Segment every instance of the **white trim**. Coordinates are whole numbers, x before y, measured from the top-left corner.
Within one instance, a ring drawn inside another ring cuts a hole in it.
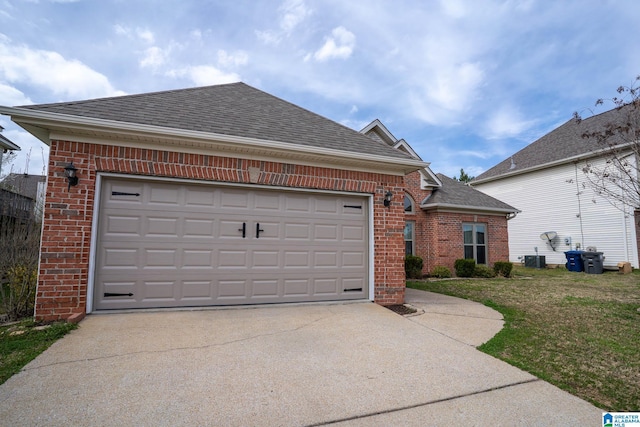
[[[94,196],[93,211],[92,226],[90,239],[89,258],[87,288],[87,296],[86,313],[91,313],[93,310],[93,304],[95,280],[96,256],[96,247],[98,239],[98,224],[100,203],[101,199],[102,180],[102,176],[99,172],[96,176],[96,182]]]
[[[191,180],[193,179],[148,176],[98,172],[96,176],[96,182],[91,236],[90,243],[87,288],[87,296],[86,313],[92,313],[95,287],[96,250],[97,252],[100,201],[102,197],[102,179],[107,178],[112,178],[143,181],[157,181],[197,185],[208,185],[216,187],[230,187],[243,188],[249,190],[262,190],[285,191],[299,193],[309,193],[333,195],[348,195],[360,197],[368,201],[368,277],[367,284],[369,301],[375,301],[375,277],[374,264],[375,260],[374,241],[374,194],[368,193],[345,192],[274,186],[245,183],[230,183],[215,181]]]
[[[436,209],[441,212],[448,212],[455,213],[466,212],[476,214],[496,215],[500,215],[514,213],[520,213],[521,211],[514,209],[513,210],[501,208],[481,207],[469,207],[461,206],[450,204],[428,204],[424,205],[420,205],[420,209],[427,210]]]
[[[387,145],[390,145],[390,143],[396,143],[397,139],[386,127],[379,119],[375,119],[361,130],[358,133],[365,134],[377,127],[382,131],[381,139],[388,139]]]
[[[369,291],[369,301],[375,301],[375,273],[374,266],[375,262],[374,225],[374,195],[370,194],[368,197],[368,203],[369,207],[368,211],[369,215],[368,221],[369,244],[368,250],[369,256],[369,269],[368,273],[369,277],[368,279]]]
[[[243,183],[205,180],[175,177],[168,177],[144,175],[138,175],[107,172],[98,172],[96,176],[101,176],[107,178],[113,178],[137,180],[150,181],[159,181],[179,183],[199,185],[209,185],[217,187],[235,187],[251,189],[258,189],[304,193],[310,193],[336,195],[347,195],[363,197],[372,196],[372,193],[363,193],[346,191],[342,191],[315,189],[296,187],[276,186],[261,184]]]

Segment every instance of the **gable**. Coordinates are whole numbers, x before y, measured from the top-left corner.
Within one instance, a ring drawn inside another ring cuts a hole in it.
[[[264,92],[242,83],[221,85],[71,102],[22,106],[12,108],[0,107],[0,113],[11,115],[14,121],[48,144],[51,135],[68,137],[68,139],[89,142],[96,139],[114,144],[140,145],[161,144],[163,148],[178,151],[217,151],[264,158],[287,157],[310,164],[321,163],[359,164],[359,168],[383,168],[399,170],[404,173],[420,168],[425,164],[381,142],[371,143],[371,139],[347,127]]]

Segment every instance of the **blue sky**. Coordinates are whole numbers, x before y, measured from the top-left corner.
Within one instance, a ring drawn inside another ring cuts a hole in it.
[[[161,0],[0,0],[0,105],[9,106],[68,101],[242,81],[357,130],[378,117],[397,138],[404,138],[433,170],[453,177],[462,169],[476,176],[572,117],[572,113],[593,107],[596,98],[613,97],[618,86],[631,84],[640,71],[639,39],[640,5],[636,0],[376,0],[360,1],[330,0]],[[12,123],[7,116],[0,116],[3,134],[23,148],[13,165],[13,172],[24,172],[30,152],[28,172],[41,174],[48,152],[44,145]]]

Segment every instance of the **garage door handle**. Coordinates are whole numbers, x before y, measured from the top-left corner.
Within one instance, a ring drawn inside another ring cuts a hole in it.
[[[259,238],[260,234],[260,232],[264,232],[264,230],[260,228],[260,224],[258,222],[256,225],[256,238]]]
[[[246,236],[246,223],[243,223],[242,228],[238,229],[238,231],[242,231],[242,238],[245,238]]]

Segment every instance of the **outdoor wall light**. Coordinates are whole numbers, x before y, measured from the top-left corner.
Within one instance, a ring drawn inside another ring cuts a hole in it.
[[[76,186],[78,183],[78,177],[76,176],[77,168],[75,168],[72,162],[69,165],[64,168],[65,172],[65,176],[67,177],[68,183],[68,190],[69,192],[71,186]]]
[[[384,198],[383,203],[385,207],[389,207],[390,206],[393,194],[391,191],[387,191]]]

